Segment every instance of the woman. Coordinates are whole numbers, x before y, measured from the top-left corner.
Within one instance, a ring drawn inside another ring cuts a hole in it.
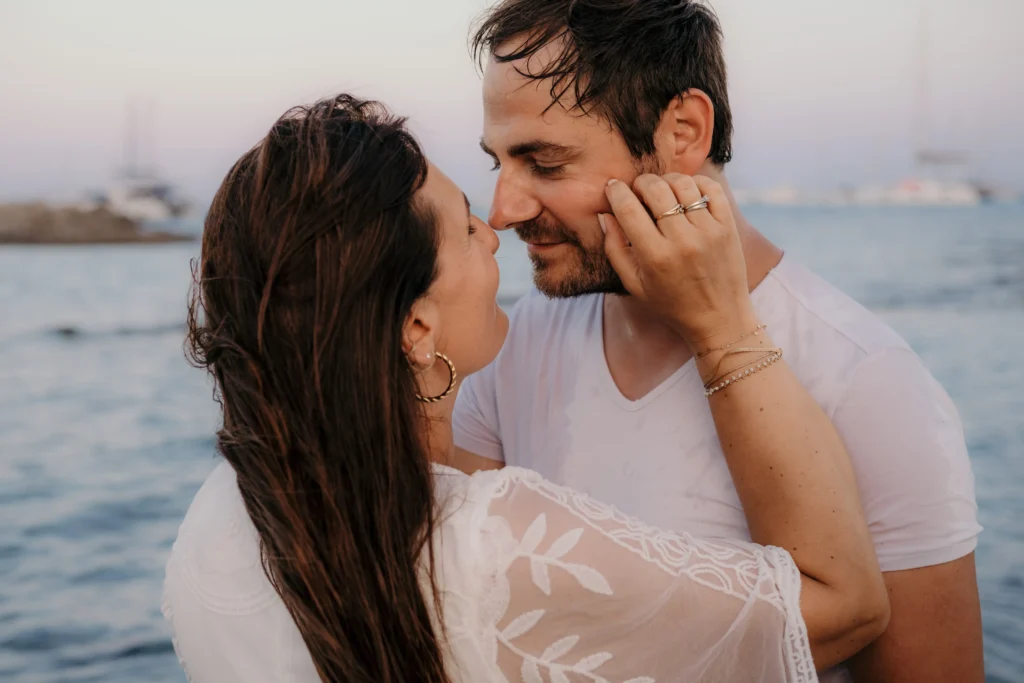
[[[846,455],[828,421],[792,376],[753,319],[735,227],[718,189],[703,183],[711,202],[694,218],[712,238],[692,252],[714,273],[707,301],[653,294],[666,263],[647,249],[658,229],[623,183],[607,188],[615,218],[606,217],[609,250],[634,295],[646,297],[691,334],[699,368],[709,384],[713,412],[738,411],[765,422],[764,444],[725,448],[756,544],[705,540],[656,529],[517,468],[471,474],[476,464],[454,460],[450,420],[459,374],[481,369],[497,355],[509,323],[497,303],[496,234],[471,214],[463,193],[426,160],[402,124],[378,105],[342,96],[288,112],[229,172],[207,217],[189,336],[196,359],[214,375],[225,418],[218,445],[225,459],[199,491],[179,532],[167,571],[164,612],[174,627],[177,652],[193,683],[281,681],[616,681],[804,681],[862,648],[884,629],[888,606]],[[707,319],[708,303],[726,325],[718,338],[694,332],[696,319]]]

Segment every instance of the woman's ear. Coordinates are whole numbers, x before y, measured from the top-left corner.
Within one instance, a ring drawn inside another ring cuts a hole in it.
[[[435,303],[425,297],[417,301],[413,306],[403,326],[402,337],[402,351],[413,365],[419,367],[430,367],[435,359],[437,335],[439,330],[439,310]]]

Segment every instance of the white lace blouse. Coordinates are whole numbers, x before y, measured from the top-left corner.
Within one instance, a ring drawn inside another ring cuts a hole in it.
[[[725,540],[702,540],[648,526],[584,495],[548,482],[532,471],[514,468],[470,475],[435,465],[439,504],[445,513],[433,540],[446,644],[446,667],[453,683],[509,682],[540,683],[654,683],[673,682],[772,683],[817,681],[800,607],[800,576],[789,555],[781,549]],[[319,683],[311,658],[292,619],[262,571],[257,535],[242,502],[232,469],[224,463],[211,474],[187,513],[167,567],[163,613],[172,625],[178,656],[192,683]]]

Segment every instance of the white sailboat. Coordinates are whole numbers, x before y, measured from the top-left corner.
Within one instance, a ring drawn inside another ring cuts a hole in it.
[[[915,158],[916,174],[899,182],[894,186],[857,188],[852,195],[853,203],[864,205],[955,206],[972,206],[983,202],[983,193],[980,188],[965,179],[970,165],[970,155],[964,151],[948,149],[936,149],[930,146],[928,114],[930,110],[929,51],[929,31],[927,9],[922,5],[919,21],[917,94],[916,92]]]
[[[190,204],[178,195],[173,186],[156,176],[140,175],[124,175],[101,192],[96,194],[91,199],[91,203],[98,208],[104,208],[114,213],[139,222],[160,222],[183,216],[190,209]]]
[[[133,102],[128,104],[126,134],[123,151],[124,166],[116,178],[106,189],[91,194],[85,203],[87,208],[104,208],[111,212],[139,222],[162,222],[185,215],[192,206],[169,181],[162,179],[152,163],[148,168],[139,164],[139,135],[138,112]],[[152,106],[147,117],[152,119]],[[152,152],[152,141],[148,146]],[[148,132],[152,134],[151,126]]]

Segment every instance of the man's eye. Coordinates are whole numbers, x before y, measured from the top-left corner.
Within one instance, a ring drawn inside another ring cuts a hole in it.
[[[556,175],[562,171],[563,166],[545,166],[534,163],[532,167],[533,172],[542,176],[552,176]]]
[[[489,170],[494,171],[500,170],[501,166],[501,165],[499,161],[495,160],[494,159],[494,164],[492,168]]]

